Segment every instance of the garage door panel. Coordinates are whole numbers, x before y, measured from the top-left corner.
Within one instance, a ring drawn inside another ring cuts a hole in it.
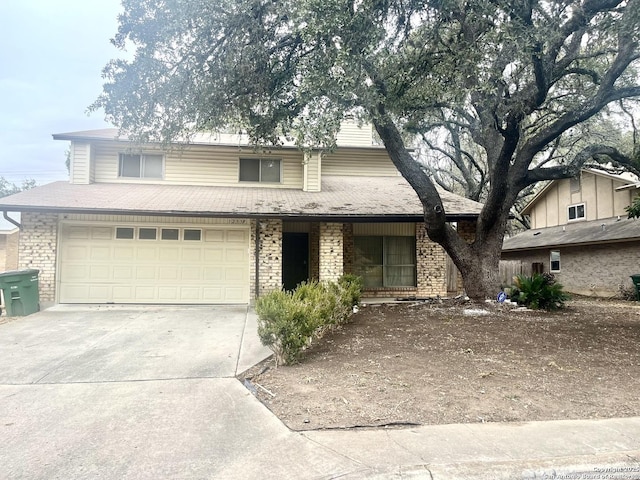
[[[134,290],[135,296],[136,301],[152,301],[157,298],[156,291],[156,287],[148,285],[137,285]]]
[[[159,254],[159,259],[164,262],[175,262],[179,260],[180,256],[180,252],[179,248],[175,247],[160,247]]]
[[[110,287],[107,285],[91,285],[88,290],[89,290],[88,297],[97,302],[103,303],[111,296],[110,291]]]
[[[247,261],[248,253],[246,249],[238,248],[228,248],[225,252],[225,261],[228,263],[235,263]]]
[[[178,286],[164,286],[158,288],[158,294],[159,302],[164,303],[169,301],[173,301],[178,300]]]
[[[131,303],[135,302],[134,289],[133,285],[114,285],[112,289],[113,302]]]
[[[246,235],[244,231],[243,231],[232,230],[227,232],[226,239],[227,243],[243,244],[247,241]]]
[[[111,268],[107,265],[93,265],[89,267],[89,281],[108,281],[110,278],[110,274]]]
[[[180,277],[183,282],[187,282],[200,281],[202,272],[201,268],[193,266],[195,267],[182,267],[180,270]]]
[[[69,264],[62,272],[61,277],[61,281],[65,282],[66,281],[72,282],[75,281],[83,281],[87,276],[87,267],[84,265],[77,265]]]
[[[95,240],[112,240],[112,235],[113,229],[110,227],[92,227],[91,232],[91,238]]]
[[[135,250],[132,246],[126,247],[128,246],[118,246],[113,249],[112,258],[117,261],[124,260],[131,260],[135,258]]]
[[[187,262],[198,262],[202,261],[202,248],[184,248],[182,251],[182,261]]]
[[[203,290],[203,299],[212,303],[222,303],[223,299],[223,287],[205,287]]]
[[[136,269],[135,280],[155,280],[156,276],[156,266],[137,266]]]
[[[225,280],[228,282],[241,283],[245,281],[245,269],[229,267],[225,269]]]
[[[67,261],[86,261],[89,257],[89,246],[69,246],[63,249],[63,254]]]
[[[196,302],[200,300],[201,296],[201,287],[190,286],[192,287],[180,287],[180,300],[184,302]]]
[[[221,227],[207,228],[188,226],[180,226],[178,239],[139,238],[139,229],[177,229],[172,227],[150,224],[140,227],[129,227],[114,224],[110,226],[63,225],[60,249],[60,301],[75,303],[245,303],[249,301],[249,230],[236,227]],[[133,238],[116,238],[116,228],[133,230]],[[202,232],[201,237],[185,236],[185,231],[195,229]]]
[[[66,234],[67,238],[72,239],[90,239],[90,227],[86,226],[71,226],[67,229]]]
[[[133,268],[134,267],[130,266],[112,265],[113,277],[114,281],[125,281],[125,282],[133,280]]]
[[[143,247],[136,247],[136,261],[153,261],[157,260],[158,256],[158,252],[156,247],[152,246],[147,246]]]
[[[235,288],[229,287],[225,289],[224,297],[227,301],[232,302],[239,303],[243,302],[242,298],[244,297],[244,293],[242,288]]]
[[[204,236],[205,242],[217,242],[221,243],[225,241],[225,232],[222,230],[207,230],[204,232]]]
[[[224,258],[224,249],[221,247],[216,248],[208,247],[204,252],[204,261],[208,264],[212,264],[210,263],[216,264],[222,262]]]
[[[174,266],[161,266],[159,269],[159,279],[163,281],[177,281],[179,278],[178,268]]]

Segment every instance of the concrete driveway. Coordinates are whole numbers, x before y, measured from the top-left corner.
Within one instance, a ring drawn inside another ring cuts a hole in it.
[[[269,464],[270,478],[287,478],[292,465],[298,466],[313,477],[331,476],[334,471],[352,470],[351,462],[336,455],[335,461],[304,438],[290,432],[233,377],[270,354],[257,340],[255,316],[246,306],[186,307],[144,306],[104,306],[86,307],[58,306],[0,326],[0,478],[22,479],[129,478],[159,479],[164,478],[252,478],[256,475],[264,477],[264,466]]]
[[[640,430],[640,418],[587,421],[536,422],[525,424],[436,425],[402,429],[291,432],[233,377],[269,354],[257,341],[255,314],[246,307],[57,307],[0,326],[0,479],[333,479],[473,479],[556,478],[556,472],[567,473],[563,478],[593,478],[589,475],[607,466],[622,475],[607,478],[628,478],[640,471]]]

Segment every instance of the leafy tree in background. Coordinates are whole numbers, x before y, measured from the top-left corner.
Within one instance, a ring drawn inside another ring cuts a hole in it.
[[[114,43],[120,47],[136,47],[133,61],[113,60],[105,69],[106,84],[93,109],[104,108],[108,119],[135,140],[172,142],[198,131],[231,128],[246,131],[256,143],[277,144],[279,134],[295,139],[301,148],[332,146],[341,121],[347,113],[372,123],[396,167],[415,190],[424,207],[424,218],[429,237],[444,247],[462,273],[467,293],[474,298],[492,296],[498,288],[498,264],[508,216],[520,193],[541,181],[573,177],[587,161],[612,164],[637,172],[639,163],[613,143],[595,141],[547,163],[540,162],[555,146],[581,134],[582,125],[598,121],[613,108],[633,109],[631,103],[640,97],[640,82],[636,71],[639,56],[640,0],[387,0],[357,1],[335,0],[228,0],[224,2],[197,0],[123,1],[124,11]],[[484,206],[477,223],[475,241],[469,245],[446,220],[446,214],[433,177],[414,159],[404,140],[411,134],[425,134],[437,118],[457,126],[473,148],[482,151],[486,161]]]
[[[36,187],[36,181],[33,179],[25,179],[20,186],[17,185],[0,176],[0,197],[3,197],[18,193],[21,191],[30,189]]]

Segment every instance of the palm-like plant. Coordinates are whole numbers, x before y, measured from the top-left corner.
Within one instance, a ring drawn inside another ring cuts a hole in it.
[[[519,303],[533,309],[556,310],[564,307],[564,302],[569,299],[568,294],[563,291],[563,286],[556,282],[553,274],[533,274],[532,276],[520,275],[516,276],[514,286],[512,290],[512,297]]]

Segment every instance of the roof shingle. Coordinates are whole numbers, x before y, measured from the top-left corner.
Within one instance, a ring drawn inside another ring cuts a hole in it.
[[[305,192],[301,190],[263,187],[227,186],[200,186],[152,184],[98,183],[84,185],[56,182],[0,199],[0,210],[11,211],[39,211],[88,213],[214,216],[247,216],[365,218],[423,217],[422,206],[416,194],[403,177],[322,176],[322,192]],[[482,208],[481,204],[448,192],[440,191],[448,218],[477,216]]]

